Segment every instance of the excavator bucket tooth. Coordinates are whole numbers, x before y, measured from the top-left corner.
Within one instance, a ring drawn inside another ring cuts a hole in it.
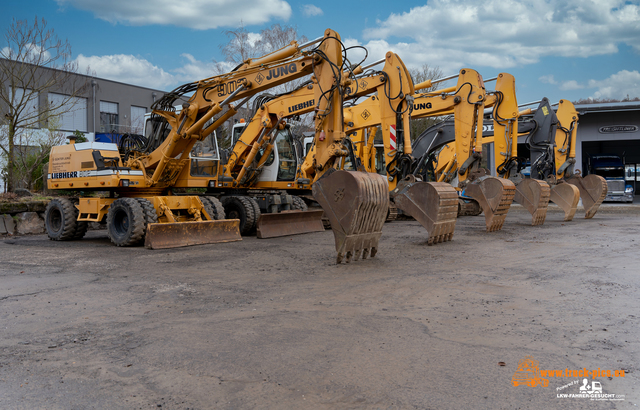
[[[217,243],[235,241],[241,240],[239,225],[240,221],[237,219],[230,219],[226,220],[196,221],[173,223],[151,223],[147,225],[145,240],[145,247],[152,249],[164,249],[203,244]]]
[[[458,198],[457,191],[450,184],[442,182],[414,182],[404,185],[402,181],[398,186],[398,191],[394,196],[394,200],[397,207],[417,220],[428,231],[428,245],[451,240],[455,229],[458,209]]]
[[[585,219],[589,219],[593,217],[604,200],[608,190],[606,180],[601,176],[593,174],[589,174],[588,176],[582,177],[578,175],[574,175],[566,179],[567,182],[578,187],[585,211]]]
[[[338,264],[345,260],[348,264],[352,259],[357,260],[362,253],[363,260],[368,256],[374,257],[377,252],[378,244],[381,233],[388,211],[388,184],[385,177],[377,174],[355,171],[336,171],[321,178],[312,185],[314,199],[321,205],[330,221],[335,240]]]
[[[524,178],[516,186],[516,191],[514,201],[526,208],[532,216],[532,226],[541,225],[544,223],[546,217],[551,190],[549,185],[546,181],[528,178]]]
[[[571,221],[575,215],[580,197],[580,190],[574,185],[567,183],[559,183],[551,187],[550,201],[558,205],[564,212],[564,221]]]
[[[261,239],[299,234],[324,231],[324,227],[322,221],[323,209],[318,210],[298,211],[285,211],[278,213],[262,213],[259,218],[257,225],[257,237]]]
[[[483,176],[468,184],[465,191],[467,195],[477,201],[481,207],[485,215],[487,231],[491,232],[501,230],[507,213],[514,198],[516,189],[514,183],[507,179],[490,176]]]

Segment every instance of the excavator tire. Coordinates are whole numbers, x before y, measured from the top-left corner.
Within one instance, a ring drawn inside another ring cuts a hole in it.
[[[226,216],[224,208],[221,202],[218,198],[212,197],[208,197],[209,200],[212,204],[214,208],[215,218],[215,220],[225,220]]]
[[[388,210],[389,195],[386,177],[377,174],[355,171],[349,171],[339,170],[331,173],[327,173],[313,184],[312,191],[315,199],[322,207],[330,221],[335,240],[338,265],[344,260],[348,263],[352,260],[358,260],[361,255],[363,259],[376,256],[379,240]]]
[[[530,178],[523,178],[516,186],[514,201],[526,208],[532,216],[532,226],[542,225],[545,221],[548,208],[548,204],[550,199],[551,189],[548,183],[544,181]]]
[[[107,233],[111,241],[117,246],[132,246],[140,244],[145,237],[146,227],[145,213],[143,208],[136,198],[119,198],[112,203],[107,214]]]
[[[58,198],[50,201],[45,211],[45,225],[48,236],[51,240],[64,241],[76,239],[78,211],[70,200],[63,198]]]
[[[467,195],[477,201],[485,214],[486,228],[488,232],[496,231],[502,229],[503,224],[511,204],[514,198],[516,189],[515,185],[512,181],[502,178],[485,175],[473,181],[468,184],[465,191]]]
[[[580,191],[577,186],[563,182],[559,182],[551,187],[550,200],[564,210],[564,221],[571,221],[575,215],[580,197]]]
[[[442,182],[414,182],[406,183],[402,180],[394,192],[394,201],[397,207],[417,220],[428,231],[428,245],[439,243],[451,240],[454,233],[458,209],[458,193],[450,184]]]
[[[86,221],[76,221],[76,230],[72,239],[77,240],[82,239],[85,235],[88,229],[88,222]],[[79,201],[78,199],[73,199],[72,202],[75,209],[75,205],[78,205]]]
[[[292,209],[294,210],[305,211],[309,210],[307,205],[301,197],[297,196],[292,196]]]
[[[578,187],[585,211],[585,219],[589,219],[593,217],[604,200],[608,191],[606,180],[601,176],[593,174],[590,174],[584,177],[578,175],[574,175],[566,179],[567,182]]]
[[[249,235],[256,227],[257,219],[260,214],[256,215],[256,211],[257,203],[249,197],[243,196],[229,196],[221,198],[221,202],[224,208],[225,214],[228,219],[239,219],[240,223],[239,227],[241,235]]]

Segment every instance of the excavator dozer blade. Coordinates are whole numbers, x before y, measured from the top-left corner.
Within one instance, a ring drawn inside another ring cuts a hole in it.
[[[567,182],[578,187],[585,211],[585,219],[589,219],[593,217],[604,200],[608,190],[606,180],[601,176],[593,174],[589,174],[588,176],[582,177],[578,175],[574,175],[566,179]]]
[[[323,209],[318,210],[298,211],[285,211],[278,213],[264,213],[260,215],[257,225],[257,237],[262,239],[299,234],[324,231],[323,221],[322,223]]]
[[[580,197],[580,190],[574,185],[562,182],[551,187],[550,201],[558,205],[564,212],[564,221],[571,221],[575,215]]]
[[[374,257],[377,252],[379,239],[388,211],[388,204],[389,198],[387,178],[377,174],[355,171],[336,171],[321,178],[313,184],[312,188],[314,199],[321,205],[330,221],[335,240],[338,265],[344,259],[348,262],[359,259],[361,254],[363,259],[369,256]]]
[[[532,216],[532,226],[541,225],[544,223],[548,209],[548,205],[550,198],[550,187],[548,183],[544,181],[530,178],[524,178],[516,186],[516,191],[514,201],[526,208]]]
[[[514,183],[507,179],[490,176],[482,176],[468,184],[465,191],[467,195],[477,201],[481,207],[485,215],[487,231],[491,232],[501,230],[507,213],[514,198],[516,189]]]
[[[455,229],[458,209],[458,193],[452,185],[442,182],[413,182],[405,185],[401,181],[398,185],[398,191],[394,196],[394,200],[397,207],[417,220],[428,231],[428,245],[451,240]]]
[[[237,219],[229,219],[227,220],[218,220],[194,222],[162,223],[151,223],[147,225],[145,240],[145,247],[152,249],[163,249],[195,245],[215,243],[235,241],[241,240],[239,225],[240,221]]]

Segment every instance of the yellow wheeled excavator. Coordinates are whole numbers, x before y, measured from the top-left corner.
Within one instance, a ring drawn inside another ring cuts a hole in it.
[[[334,107],[342,105],[342,90],[350,81],[336,73],[336,68],[343,68],[343,47],[338,34],[328,29],[323,38],[301,45],[295,42],[284,48],[261,58],[248,60],[229,73],[185,85],[164,96],[154,106],[154,129],[147,139],[125,140],[120,150],[113,144],[86,143],[53,148],[51,156],[48,185],[50,189],[93,191],[109,191],[110,197],[80,198],[76,205],[53,201],[47,210],[46,220],[47,230],[52,239],[62,240],[80,238],[86,222],[106,220],[109,236],[116,245],[134,245],[144,240],[148,247],[160,248],[240,239],[237,220],[225,220],[221,204],[214,198],[201,199],[197,196],[173,196],[171,188],[179,186],[178,181],[188,179],[185,174],[192,159],[191,154],[194,144],[204,139],[237,111],[236,107],[245,104],[254,94],[310,74],[316,86],[316,130],[325,142],[340,149],[343,134]],[[375,207],[377,198],[365,195],[353,196],[350,191],[346,197],[357,207]],[[330,165],[346,151],[338,149],[324,156],[325,164]],[[359,177],[362,185],[387,185],[378,179]],[[177,114],[173,104],[188,94],[192,94]],[[231,186],[233,181],[221,179],[222,186]],[[231,102],[244,99],[235,107]],[[321,171],[312,183],[321,176]],[[215,221],[216,216],[223,222]]]

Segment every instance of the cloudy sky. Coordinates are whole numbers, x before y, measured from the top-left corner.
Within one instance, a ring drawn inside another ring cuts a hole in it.
[[[311,3],[273,0],[33,0],[28,2],[5,2],[0,19],[0,28],[4,35],[13,20],[44,18],[60,37],[68,39],[72,46],[73,56],[83,68],[88,66],[100,77],[169,91],[183,83],[211,76],[214,61],[224,61],[220,47],[229,41],[223,32],[243,26],[253,34],[274,24],[296,26],[299,33],[311,39],[320,37],[326,27],[336,30],[347,43],[363,45],[369,50],[369,61],[380,60],[388,50],[396,51],[409,67],[418,67],[425,63],[439,67],[447,76],[465,67],[476,69],[487,79],[505,71],[516,76],[519,102],[532,102],[546,96],[554,102],[562,98],[573,100],[590,97],[613,98],[640,97],[640,0],[623,1],[613,0],[442,0],[387,2],[325,0]],[[7,45],[3,34],[0,49]]]

